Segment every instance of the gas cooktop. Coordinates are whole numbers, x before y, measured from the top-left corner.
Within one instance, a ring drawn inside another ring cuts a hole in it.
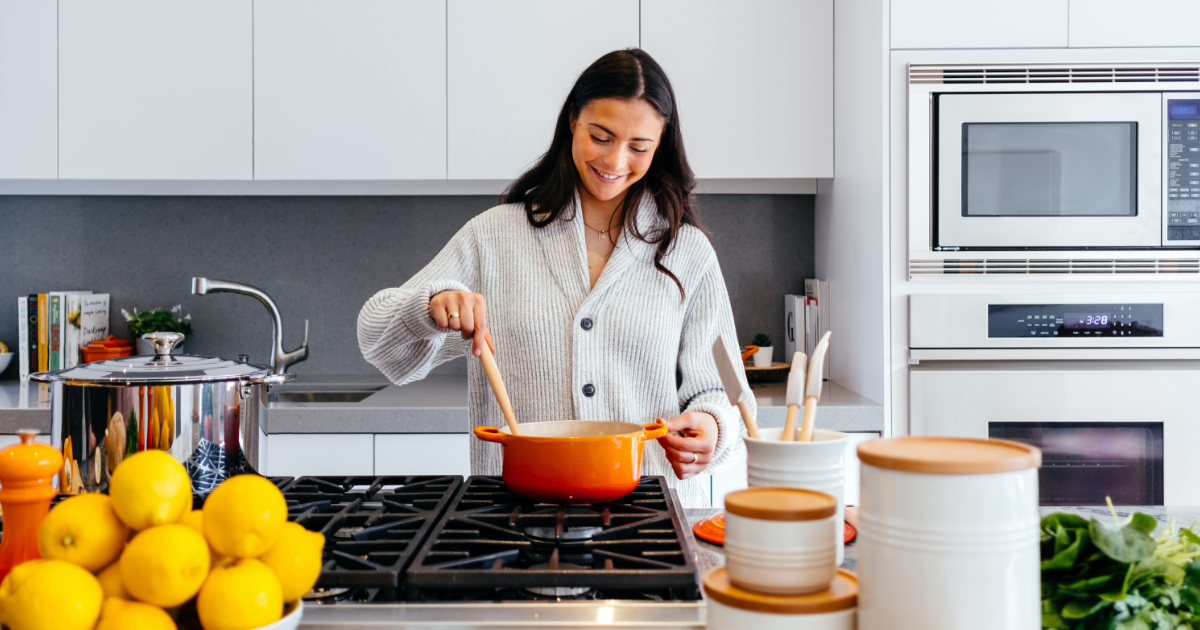
[[[456,476],[324,477],[273,478],[288,500],[290,519],[326,536],[325,563],[316,589],[305,599],[311,604],[345,603],[557,601],[580,600],[636,600],[654,602],[694,602],[699,600],[699,556],[677,499],[662,477],[644,477],[634,492],[611,503],[591,505],[559,505],[530,503],[509,492],[499,477],[472,476],[465,481]]]

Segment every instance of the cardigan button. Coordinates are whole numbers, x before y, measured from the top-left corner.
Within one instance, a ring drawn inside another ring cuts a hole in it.
[[[584,318],[580,323],[581,328],[586,331],[592,330],[593,325],[593,321],[589,318]]]
[[[595,393],[595,387],[590,383],[584,385],[582,389],[583,394],[587,397],[592,397]]]

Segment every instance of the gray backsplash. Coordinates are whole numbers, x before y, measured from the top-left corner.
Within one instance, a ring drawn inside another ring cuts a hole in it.
[[[273,296],[283,313],[286,349],[299,345],[304,318],[310,319],[310,358],[293,369],[298,374],[374,374],[357,349],[355,323],[360,307],[376,290],[399,285],[428,262],[466,221],[495,204],[495,198],[480,196],[326,197],[0,196],[0,314],[0,340],[16,348],[17,332],[16,297],[51,290],[88,289],[112,294],[112,328],[119,337],[130,335],[119,309],[167,307],[180,303],[192,315],[195,334],[187,343],[187,353],[228,357],[248,353],[253,362],[267,363],[270,349],[270,322],[266,309],[249,297],[232,294],[190,295],[190,278],[198,275],[255,285]],[[800,195],[704,195],[698,201],[728,286],[740,340],[744,345],[756,331],[768,332],[776,341],[775,360],[783,360],[782,295],[803,291],[803,279],[814,274],[813,196]],[[466,363],[454,360],[438,369],[442,373],[463,373]],[[16,378],[16,360],[0,377]]]

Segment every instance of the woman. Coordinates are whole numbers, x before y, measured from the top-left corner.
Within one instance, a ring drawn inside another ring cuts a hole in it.
[[[685,156],[674,93],[664,72],[645,51],[630,49],[606,54],[581,74],[562,107],[549,151],[505,192],[504,203],[470,220],[430,264],[399,288],[380,291],[361,309],[357,335],[364,357],[398,385],[423,378],[436,365],[469,352],[478,357],[485,342],[494,352],[520,422],[589,419],[647,423],[662,416],[673,433],[645,447],[643,474],[667,476],[686,507],[708,506],[708,490],[695,475],[739,459],[741,420],[724,393],[710,350],[719,333],[729,343],[736,339],[730,303],[716,257],[699,225],[692,196],[693,177]],[[470,414],[474,426],[504,426],[504,420],[476,360],[468,364]],[[499,445],[472,440],[472,474],[500,475],[502,458]]]

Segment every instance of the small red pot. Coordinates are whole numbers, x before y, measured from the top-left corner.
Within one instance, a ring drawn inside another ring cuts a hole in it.
[[[520,424],[520,435],[511,435],[507,428],[478,427],[473,430],[476,437],[503,445],[503,478],[508,489],[521,497],[535,502],[562,504],[603,503],[615,500],[633,491],[641,478],[643,442],[665,436],[669,431],[665,423],[660,419],[649,425],[602,421],[554,421]]]

